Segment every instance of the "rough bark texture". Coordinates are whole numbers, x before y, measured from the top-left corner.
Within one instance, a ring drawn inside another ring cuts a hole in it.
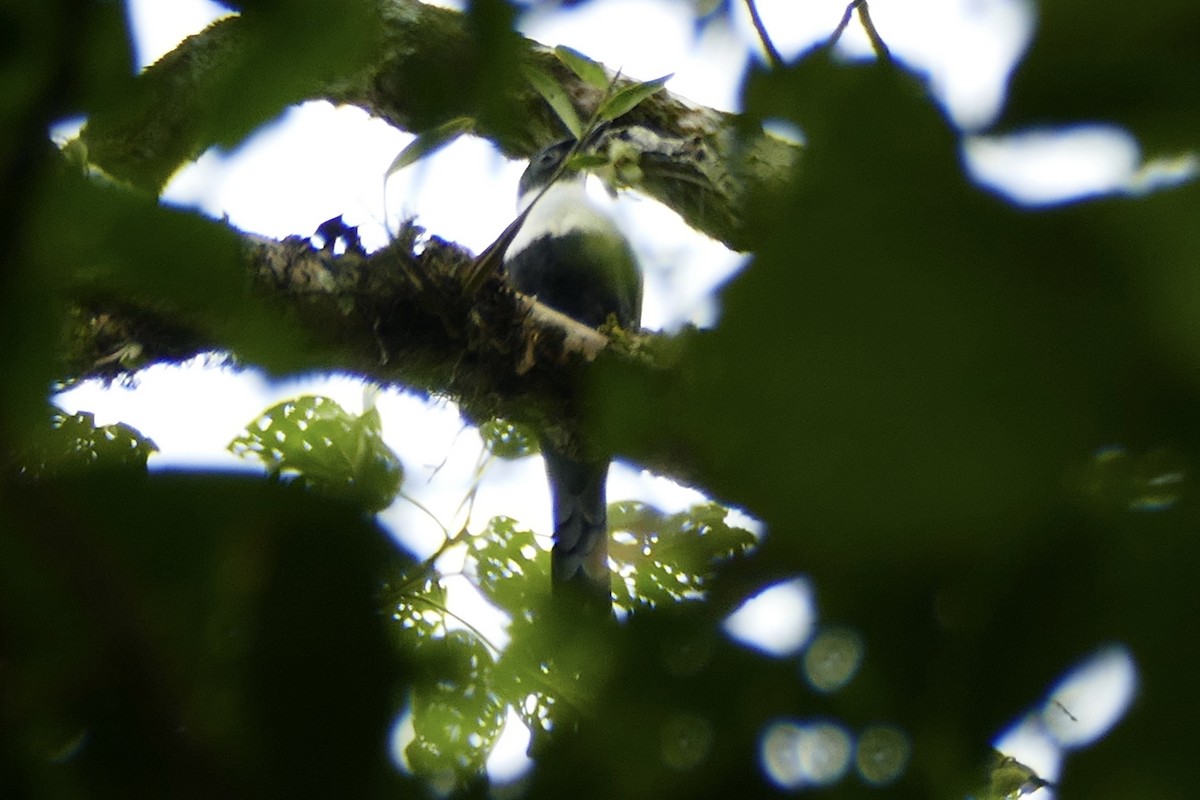
[[[365,46],[381,54],[355,75],[332,77],[297,99],[321,99],[358,106],[400,129],[419,133],[458,117],[470,118],[475,133],[494,142],[506,156],[524,158],[565,135],[562,123],[527,81],[496,82],[495,93],[469,89],[481,81],[477,68],[484,46],[464,15],[409,0],[380,0],[376,7],[379,41]],[[624,139],[639,157],[640,175],[636,188],[673,208],[694,228],[738,250],[747,247],[742,210],[750,198],[768,196],[789,180],[800,150],[794,145],[765,134],[758,123],[737,115],[698,106],[664,91],[649,98],[620,120],[621,127],[632,130]],[[144,73],[128,103],[92,118],[83,136],[92,163],[121,178],[150,189],[158,189],[180,165],[209,146],[212,130],[203,120],[220,119],[232,86],[255,78],[241,72],[252,29],[246,18],[225,18],[187,40]],[[514,35],[508,45],[519,65],[545,72],[559,82],[585,120],[601,100],[604,92],[580,80],[545,47]],[[632,82],[621,78],[618,87]]]
[[[463,287],[472,257],[460,248],[410,229],[384,250],[368,255],[352,247],[338,256],[297,236],[280,242],[245,235],[245,262],[256,290],[313,339],[309,369],[353,372],[379,382],[452,398],[476,421],[500,415],[533,423],[570,449],[578,446],[579,360],[565,357],[579,352],[592,359],[604,342],[596,333],[516,295],[499,276],[490,276],[481,287]],[[507,155],[521,159],[565,135],[560,120],[526,80],[510,80],[479,88],[488,71],[478,69],[487,47],[503,47],[517,69],[531,66],[557,79],[586,120],[605,93],[579,79],[547,48],[513,34],[488,42],[477,19],[408,0],[373,0],[372,41],[363,43],[362,68],[309,83],[298,79],[293,102],[311,98],[355,105],[399,128],[419,133],[458,117],[470,118],[473,132],[491,140]],[[799,148],[764,134],[756,121],[691,104],[663,90],[639,104],[605,135],[605,144],[629,184],[675,209],[691,226],[737,249],[747,244],[743,208],[782,188],[793,173]],[[136,187],[156,193],[178,167],[211,145],[252,129],[251,119],[229,122],[232,95],[251,83],[266,63],[254,47],[264,25],[248,16],[223,19],[185,41],[140,76],[124,102],[91,115],[81,139],[88,163]],[[182,324],[161,308],[109,301],[77,303],[66,333],[66,378],[121,377],[148,363],[183,360],[198,353],[230,350],[218,335]],[[652,370],[653,337],[621,335],[602,357],[634,359]]]
[[[382,384],[398,384],[416,392],[453,398],[468,418],[481,422],[499,416],[534,424],[568,449],[587,446],[579,429],[579,371],[596,358],[625,359],[653,368],[647,350],[658,337],[613,330],[612,339],[512,290],[501,276],[493,276],[473,295],[463,285],[474,259],[462,248],[408,227],[387,247],[370,255],[354,248],[335,256],[330,245],[319,247],[304,237],[289,237],[281,241],[246,234],[246,261],[255,292],[279,312],[281,321],[305,332],[306,369],[352,373]],[[150,363],[177,363],[223,350],[223,343],[164,309],[149,304],[100,298],[74,304],[64,331],[65,379],[120,380]]]

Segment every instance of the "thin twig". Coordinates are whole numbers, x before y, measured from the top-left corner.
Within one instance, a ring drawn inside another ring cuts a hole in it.
[[[475,501],[484,476],[487,470],[493,462],[493,455],[485,444],[482,448],[473,471],[472,484],[464,496],[454,514],[455,519],[466,509],[466,513],[462,527],[463,531],[469,528]]]
[[[459,534],[455,534],[446,538],[436,551],[419,564],[413,569],[402,574],[396,588],[396,595],[405,596],[408,591],[424,580],[428,578],[433,571],[436,563],[449,549],[460,542]]]
[[[860,20],[865,30],[877,57],[884,62],[891,63],[892,57],[889,49],[880,36],[870,16],[866,0],[856,0]]]
[[[752,22],[767,56],[770,66],[775,69],[781,69],[784,65],[784,59],[770,38],[756,6],[755,0],[745,0]]]
[[[402,491],[398,493],[398,497],[410,503],[415,507],[426,515],[442,530],[444,537],[449,538],[450,534],[448,529],[432,511],[426,506],[407,493]]]
[[[443,605],[423,595],[411,595],[404,599],[410,602],[421,602],[446,616],[454,618],[472,633],[490,650],[498,656],[503,650],[493,644],[479,629],[461,616]]]
[[[826,47],[831,48],[838,42],[849,24],[853,12],[857,10],[862,24],[877,57],[890,64],[893,60],[889,49],[879,34],[870,16],[867,0],[853,0],[847,6],[839,24],[826,42]]]
[[[848,26],[854,10],[861,0],[853,0],[846,8],[840,21],[826,43],[826,48],[831,48],[835,46]]]

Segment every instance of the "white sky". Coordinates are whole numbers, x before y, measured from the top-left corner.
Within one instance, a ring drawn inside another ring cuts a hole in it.
[[[227,217],[238,228],[271,236],[310,235],[323,220],[342,214],[371,250],[382,245],[400,216],[414,215],[430,232],[480,251],[512,220],[516,181],[524,165],[506,162],[484,141],[464,140],[389,179],[384,195],[384,171],[411,137],[355,109],[312,103],[291,110],[231,153],[211,151],[178,174],[164,193],[165,201]],[[125,421],[160,444],[151,467],[192,466],[246,468],[223,448],[249,422],[274,402],[303,393],[330,394],[352,412],[362,409],[362,388],[352,380],[320,376],[270,383],[255,372],[193,366],[144,370],[133,389],[89,384],[58,396],[65,411],[93,410],[99,423]],[[573,11],[539,10],[524,14],[522,32],[549,45],[567,44],[632,77],[647,79],[674,72],[668,89],[701,104],[736,110],[738,86],[751,58],[760,58],[757,40],[741,3],[735,25],[713,24],[699,41],[693,38],[691,0],[594,0]],[[872,0],[871,17],[896,56],[929,76],[933,89],[963,128],[987,126],[1003,103],[1006,77],[1029,40],[1034,20],[1024,0]],[[1002,139],[971,137],[963,145],[968,167],[976,178],[1031,203],[1055,202],[1071,195],[1118,190],[1136,179],[1141,160],[1135,140],[1115,127],[1092,124],[1070,133],[1032,132]],[[642,259],[647,282],[644,324],[668,330],[686,321],[713,325],[719,314],[711,290],[739,267],[742,258],[685,227],[672,212],[649,200],[627,195],[613,209]],[[480,452],[479,436],[463,425],[452,406],[390,391],[378,398],[388,441],[405,461],[408,492],[420,498],[451,530]],[[548,495],[538,459],[495,465],[484,482],[472,515],[477,526],[496,513],[511,515],[545,533],[549,527]],[[129,0],[139,65],[150,63],[225,11],[207,0]],[[845,0],[757,0],[761,15],[777,47],[789,58],[827,37],[844,13]],[[700,494],[618,464],[610,480],[610,500],[639,498],[673,512],[701,499]],[[432,552],[441,541],[439,527],[402,500],[381,517],[418,556]],[[869,57],[869,45],[856,20],[844,35],[840,50],[851,57]],[[771,641],[766,624],[756,646],[768,651],[787,647]],[[505,638],[497,620],[484,624],[499,641]],[[738,629],[739,639],[755,642],[755,634]],[[797,626],[774,625],[794,636]],[[462,580],[453,591],[469,594]]]

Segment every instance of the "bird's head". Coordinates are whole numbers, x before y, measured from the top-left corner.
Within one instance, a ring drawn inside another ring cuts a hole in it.
[[[576,141],[568,139],[549,146],[532,157],[518,184],[518,205],[522,208],[528,205],[539,192],[549,184],[572,149]],[[559,176],[558,181],[580,181],[584,174],[574,169],[567,169]]]
[[[558,183],[571,183],[582,185],[587,173],[599,174],[603,178],[606,172],[611,172],[609,152],[618,130],[610,123],[605,122],[595,126],[580,143],[573,139],[566,139],[550,145],[533,156],[520,179],[518,187],[518,207],[524,209],[540,191],[550,183],[565,160],[570,159],[557,179]]]

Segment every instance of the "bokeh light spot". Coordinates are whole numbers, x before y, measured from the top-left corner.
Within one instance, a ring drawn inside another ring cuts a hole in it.
[[[907,735],[895,727],[883,725],[869,727],[860,735],[856,749],[855,760],[858,772],[864,781],[875,786],[884,786],[898,779],[905,772],[911,753],[911,744]]]
[[[806,650],[803,660],[803,670],[810,684],[819,691],[826,692],[837,691],[846,685],[857,672],[863,660],[865,645],[861,636],[855,631],[844,628],[830,628],[819,633]]]
[[[1136,511],[1161,511],[1173,507],[1180,499],[1186,475],[1180,458],[1166,449],[1155,449],[1144,454],[1133,467],[1132,482],[1132,498],[1129,504],[1130,509]]]
[[[679,771],[686,771],[697,767],[708,755],[712,747],[714,735],[712,725],[704,718],[691,714],[676,714],[667,719],[662,728],[661,737],[662,762],[670,768]]]
[[[1153,449],[1141,454],[1130,453],[1123,447],[1112,445],[1099,449],[1082,471],[1080,478],[1080,488],[1090,499],[1111,507],[1123,508],[1137,512],[1155,512],[1170,509],[1178,503],[1183,493],[1188,477],[1183,460],[1176,454],[1164,448]]]
[[[853,745],[850,735],[842,726],[829,722],[798,723],[789,721],[771,723],[763,735],[760,754],[763,768],[768,778],[781,787],[788,789],[828,786],[839,780],[846,772],[852,755]]]

